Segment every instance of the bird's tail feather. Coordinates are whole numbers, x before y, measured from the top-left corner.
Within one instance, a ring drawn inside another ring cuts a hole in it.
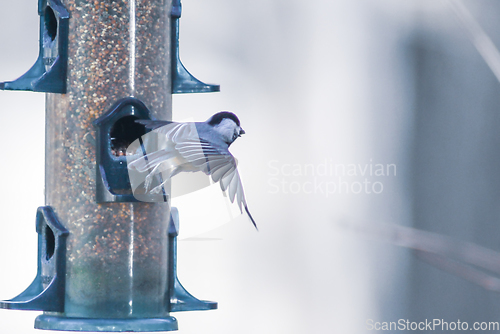
[[[252,222],[257,231],[258,231],[258,228],[252,216],[249,211],[248,207],[245,204],[245,210],[247,214]]]

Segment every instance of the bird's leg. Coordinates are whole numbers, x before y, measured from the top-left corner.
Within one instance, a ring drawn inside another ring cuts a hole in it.
[[[164,185],[170,180],[170,177],[169,177],[165,179],[162,183],[151,190],[150,193],[159,193]]]
[[[157,164],[149,173],[145,178],[144,187],[146,191],[148,190],[151,184],[152,180],[153,177],[155,173],[160,167],[161,163],[159,164]]]

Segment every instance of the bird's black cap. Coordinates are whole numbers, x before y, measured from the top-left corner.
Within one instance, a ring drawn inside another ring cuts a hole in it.
[[[209,118],[208,124],[214,126],[221,123],[222,121],[223,120],[227,118],[232,120],[239,126],[240,126],[240,122],[238,118],[234,113],[226,111],[224,111],[213,115],[210,119]]]

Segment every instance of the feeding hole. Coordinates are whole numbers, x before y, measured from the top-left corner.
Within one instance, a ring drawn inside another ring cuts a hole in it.
[[[56,17],[51,7],[47,6],[45,12],[44,16],[45,30],[48,37],[49,37],[51,42],[55,40],[57,33],[57,26],[58,26]]]
[[[46,259],[47,261],[51,259],[54,254],[55,250],[55,237],[53,232],[51,228],[50,227],[46,225],[45,228],[45,234],[46,254]]]
[[[111,154],[115,156],[125,156],[128,146],[134,141],[141,136],[145,134],[145,127],[142,125],[134,122],[139,118],[132,116],[126,116],[116,121],[111,129],[110,134],[111,144],[110,146],[111,150]]]

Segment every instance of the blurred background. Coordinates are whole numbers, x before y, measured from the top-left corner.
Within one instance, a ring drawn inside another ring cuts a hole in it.
[[[500,144],[500,85],[447,0],[356,0],[274,1],[184,0],[180,34],[181,57],[188,70],[202,81],[221,84],[221,93],[175,95],[173,111],[175,119],[204,120],[221,109],[237,113],[247,134],[230,147],[238,159],[249,207],[261,231],[257,233],[244,215],[217,229],[179,242],[178,275],[185,288],[198,298],[218,301],[218,311],[176,313],[181,333],[270,333],[370,333],[368,322],[444,320],[448,322],[465,321],[469,323],[500,321],[500,295],[416,258],[411,251],[368,232],[381,226],[402,226],[425,230],[500,252],[500,156],[498,152]],[[44,204],[44,93],[0,91],[1,184],[0,263],[0,299],[12,298],[27,287],[36,274],[37,235],[35,229],[35,209]],[[38,18],[36,1],[21,0],[5,3],[0,12],[0,82],[17,78],[33,64],[38,52]],[[465,0],[461,1],[495,45],[500,45],[500,3],[495,0]],[[38,312],[0,310],[0,329],[6,333],[35,333],[33,322]]]

